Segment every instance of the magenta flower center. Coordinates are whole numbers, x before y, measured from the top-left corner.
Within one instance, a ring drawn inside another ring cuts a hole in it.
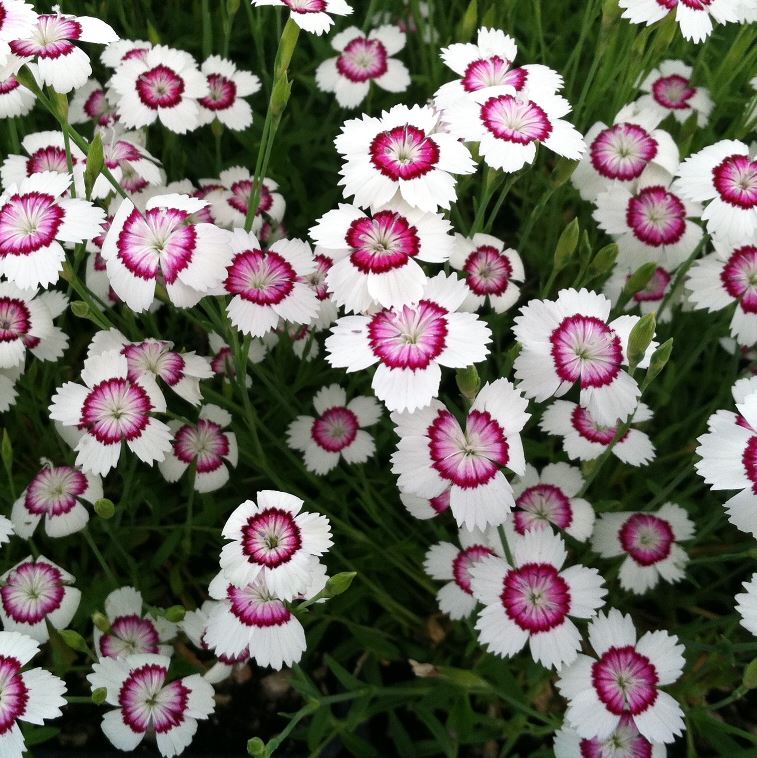
[[[447,310],[433,302],[422,299],[416,306],[404,306],[400,309],[385,309],[374,315],[369,322],[368,331],[370,346],[375,355],[389,368],[414,369],[425,369],[440,356],[445,347],[448,329],[446,317]]]
[[[495,137],[504,141],[524,145],[548,139],[553,129],[552,125],[545,111],[533,101],[520,99],[511,95],[499,95],[488,100],[481,106],[480,115],[482,122]]]
[[[674,539],[674,534],[669,522],[654,515],[643,513],[637,513],[628,518],[618,532],[619,539],[624,551],[628,554],[639,564],[643,566],[650,566],[667,558],[670,554]]]
[[[131,672],[120,688],[118,699],[124,723],[134,732],[144,733],[152,726],[158,734],[167,732],[183,723],[189,700],[190,690],[180,681],[164,684],[168,669],[157,664],[145,664]]]
[[[47,247],[54,241],[64,218],[65,214],[52,195],[38,192],[33,192],[22,195],[13,194],[0,209],[0,257],[8,255],[26,255]]]
[[[184,425],[176,433],[174,439],[174,452],[177,458],[188,465],[196,460],[196,472],[201,473],[208,473],[216,470],[222,466],[224,457],[229,454],[229,440],[220,425],[207,419],[201,418],[196,425]]]
[[[757,207],[757,161],[751,160],[745,155],[734,155],[724,159],[720,164],[713,168],[713,183],[723,201],[736,207],[749,210]]]
[[[610,647],[592,667],[592,682],[598,697],[610,712],[619,716],[626,714],[637,715],[643,712],[657,700],[658,675],[654,666],[647,657],[637,652],[632,645],[620,647]]]
[[[104,445],[117,444],[124,440],[129,441],[140,437],[148,424],[152,403],[143,387],[124,378],[110,378],[99,383],[88,393],[83,405],[80,422],[94,438]]]
[[[681,239],[686,229],[686,211],[682,202],[678,197],[661,186],[653,186],[642,189],[628,201],[626,212],[626,221],[635,237],[642,242],[653,247],[674,244]]]
[[[680,75],[675,74],[668,76],[658,78],[652,85],[651,90],[654,100],[663,107],[673,110],[685,110],[690,108],[689,101],[696,93],[696,89],[690,86],[689,81]]]
[[[489,245],[481,245],[472,252],[466,260],[463,269],[467,274],[467,283],[469,287],[476,295],[483,296],[489,295],[498,296],[504,294],[508,287],[512,273],[512,266],[507,257],[494,247]]]
[[[30,175],[46,171],[50,171],[60,173],[66,173],[68,169],[65,149],[51,145],[39,149],[32,154],[27,160],[26,164],[27,174]],[[72,161],[75,165],[77,162],[76,158],[72,156]]]
[[[4,585],[0,589],[0,597],[5,613],[17,623],[34,624],[44,620],[48,615],[60,607],[65,594],[61,572],[55,567],[47,563],[30,561],[20,565],[9,574]]]
[[[460,589],[468,595],[472,595],[472,587],[470,570],[475,563],[483,558],[494,554],[491,549],[483,545],[476,544],[461,550],[455,558],[452,565],[452,572],[456,583]]]
[[[136,90],[141,102],[148,108],[154,110],[161,108],[174,108],[182,102],[185,85],[183,78],[173,70],[163,64],[159,64],[139,76],[136,81]]]
[[[146,280],[158,278],[161,273],[167,284],[173,284],[184,269],[190,264],[195,250],[197,238],[195,227],[188,223],[189,214],[181,210],[163,207],[150,209],[143,215],[135,208],[126,220],[118,238],[118,257],[126,268],[135,276]]]
[[[318,418],[314,420],[311,430],[311,435],[316,444],[328,452],[337,453],[350,446],[356,438],[359,426],[357,416],[348,407],[333,407],[328,409]]]
[[[617,431],[617,426],[607,426],[596,423],[591,416],[588,410],[578,405],[572,410],[571,421],[572,425],[579,435],[588,441],[604,445],[609,445],[613,440]],[[626,437],[628,432],[617,441],[622,442]]]
[[[154,623],[149,619],[134,614],[117,617],[112,623],[109,632],[102,635],[99,642],[100,648],[104,656],[117,658],[135,654],[159,654],[159,635]]]
[[[643,128],[635,124],[619,123],[600,132],[590,146],[590,156],[593,167],[604,178],[628,181],[639,177],[650,161],[657,155],[658,147],[657,141]]]
[[[0,654],[0,736],[6,734],[14,725],[17,719],[25,714],[29,698],[28,691],[21,674],[21,664],[15,657]]]
[[[612,383],[619,374],[623,357],[620,339],[614,331],[604,322],[597,318],[577,314],[564,319],[558,327],[550,334],[551,350],[556,372],[563,381],[572,383],[580,380],[581,389],[602,387]]]
[[[742,455],[742,462],[747,476],[752,483],[752,490],[757,495],[757,437],[753,436],[749,440],[745,449]]]
[[[268,508],[250,517],[242,529],[242,549],[249,562],[271,568],[275,568],[289,562],[302,546],[302,536],[300,528],[290,512],[279,508]]]
[[[562,624],[570,610],[571,604],[570,590],[567,583],[552,564],[533,562],[511,569],[505,577],[503,590],[500,597],[503,606],[508,617],[522,629],[532,634],[549,631]]]
[[[72,510],[77,503],[77,499],[87,490],[88,482],[84,474],[80,471],[69,466],[44,467],[34,478],[27,489],[24,504],[29,512],[40,516],[45,515],[52,517],[64,515]]]
[[[276,305],[283,301],[292,291],[297,280],[297,274],[289,262],[275,251],[248,250],[237,254],[229,267],[225,285],[226,291],[258,305]]]
[[[150,339],[140,343],[133,343],[125,345],[121,352],[127,357],[128,372],[127,376],[131,381],[135,382],[147,374],[160,378],[170,386],[174,386],[185,377],[185,361],[181,354],[170,350],[170,343],[159,340]]]
[[[580,758],[653,758],[653,744],[640,734],[630,716],[623,716],[618,726],[609,737],[603,740],[597,738],[580,740]]]
[[[463,88],[468,92],[474,92],[485,88],[503,85],[512,84],[508,77],[510,62],[497,55],[488,58],[476,60],[468,64],[461,81]]]
[[[554,485],[541,483],[525,489],[516,500],[517,509],[514,513],[514,526],[519,535],[535,529],[546,528],[550,523],[560,529],[567,529],[573,521],[573,514],[570,500],[560,488]]]
[[[319,13],[327,10],[327,0],[281,0],[293,13]]]
[[[433,170],[439,160],[440,154],[438,145],[423,130],[408,124],[379,133],[372,141],[369,150],[372,163],[377,170],[393,181],[417,179]]]
[[[307,280],[314,289],[318,300],[322,301],[328,298],[329,294],[326,282],[327,273],[333,265],[332,259],[325,255],[321,254],[316,254],[314,258],[316,265],[315,271],[307,277]]]
[[[228,109],[233,105],[236,99],[237,89],[236,84],[231,80],[218,73],[212,73],[207,75],[207,82],[209,86],[209,94],[199,100],[200,104],[207,109],[213,111],[219,111]]]
[[[227,594],[232,614],[243,624],[249,627],[263,628],[284,625],[291,619],[292,615],[286,605],[280,600],[270,595],[262,585],[255,583],[242,588],[231,585],[227,587]]]
[[[396,212],[386,210],[377,213],[371,218],[363,217],[352,222],[346,234],[346,242],[353,250],[350,259],[357,269],[363,273],[382,273],[405,266],[409,259],[417,255],[420,249],[420,242],[417,230],[405,217]]]
[[[347,44],[342,53],[337,59],[336,65],[340,74],[352,82],[360,83],[383,76],[388,71],[386,47],[378,40],[361,37],[357,37]]]
[[[36,25],[33,30],[30,38],[25,40],[15,40],[10,43],[11,51],[21,57],[32,57],[36,56],[42,59],[49,59],[53,60],[69,54],[74,48],[70,41],[79,39],[82,31],[80,24],[75,20],[66,18],[56,14],[38,16]]]
[[[445,479],[455,485],[464,489],[472,489],[488,483],[509,460],[509,448],[504,429],[488,412],[474,410],[468,414],[465,432],[450,411],[441,410],[427,430],[429,450],[433,468]]]
[[[4,296],[0,298],[0,343],[14,342],[19,339],[24,339],[28,335],[31,328],[31,314],[25,302],[20,299]]]
[[[745,245],[734,250],[722,270],[720,275],[722,285],[731,296],[739,302],[742,310],[746,313],[757,313],[757,246],[751,245]]]

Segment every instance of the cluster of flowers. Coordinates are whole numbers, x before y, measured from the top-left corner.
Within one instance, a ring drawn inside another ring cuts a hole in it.
[[[675,739],[685,727],[680,706],[664,690],[684,670],[683,647],[665,630],[638,635],[631,617],[604,606],[608,590],[597,569],[567,563],[572,542],[587,542],[605,560],[622,557],[619,586],[637,594],[683,578],[694,524],[675,502],[644,511],[596,513],[583,495],[589,484],[576,466],[556,461],[539,469],[526,462],[521,435],[535,414],[542,432],[559,438],[570,461],[589,461],[610,453],[633,467],[651,462],[656,451],[647,433],[631,426],[652,418],[634,373],[648,367],[658,346],[650,333],[638,350],[640,315],[614,312],[630,277],[652,264],[644,286],[620,307],[670,316],[683,271],[690,306],[714,311],[735,304],[730,333],[741,347],[757,343],[757,167],[745,143],[726,139],[681,160],[675,141],[660,125],[667,116],[704,125],[714,104],[681,61],[666,61],[639,82],[640,98],[582,136],[565,118],[571,111],[559,73],[539,64],[516,65],[517,44],[501,30],[481,28],[475,41],[442,49],[442,61],[459,77],[439,88],[431,104],[404,106],[346,121],[336,141],[344,200],[313,223],[307,241],[286,237],[284,200],[275,181],[233,166],[211,180],[170,182],[141,130],[157,122],[179,134],[213,123],[244,131],[253,120],[246,98],[261,88],[257,77],[214,55],[200,66],[188,53],[143,41],[121,40],[100,20],[54,12],[38,16],[23,0],[0,0],[0,116],[27,114],[38,97],[19,72],[25,66],[38,86],[72,96],[68,120],[92,125],[103,143],[103,173],[88,187],[88,158],[66,131],[29,133],[0,170],[0,411],[11,407],[28,356],[57,361],[68,339],[53,322],[69,305],[55,284],[73,274],[67,248],[86,256],[86,288],[99,315],[120,304],[139,315],[168,304],[242,332],[249,355],[212,333],[207,357],[156,339],[133,341],[113,327],[95,333],[79,377],[58,387],[48,413],[76,455],[74,465],[46,461],[0,523],[0,540],[29,539],[42,519],[47,537],[61,539],[84,529],[124,448],[174,483],[185,475],[199,493],[223,488],[239,458],[231,414],[203,400],[201,381],[244,372],[285,334],[303,359],[315,357],[323,330],[327,363],[346,372],[372,371],[373,398],[326,385],[313,397],[314,416],[299,415],[289,425],[287,441],[315,475],[370,459],[377,447],[368,430],[387,410],[399,440],[391,462],[403,504],[417,518],[453,517],[458,541],[433,544],[423,566],[439,582],[439,606],[455,620],[477,613],[478,640],[493,654],[511,658],[528,644],[533,660],[558,673],[558,689],[568,702],[565,724],[554,739],[557,756],[596,754],[611,745],[650,755]],[[276,669],[299,662],[307,644],[297,610],[328,595],[323,556],[332,544],[328,518],[302,510],[301,498],[265,489],[233,511],[221,532],[226,542],[205,603],[174,625],[130,586],[111,592],[93,630],[97,660],[87,680],[109,707],[101,726],[115,747],[130,751],[152,732],[162,755],[180,754],[214,709],[213,686],[249,660]],[[467,372],[490,355],[492,334],[484,316],[516,307],[527,272],[517,251],[478,227],[457,235],[446,213],[457,199],[457,180],[478,170],[470,146],[488,171],[514,173],[534,162],[539,145],[578,164],[572,180],[620,251],[604,293],[572,288],[522,304],[514,321],[514,383],[501,377],[465,394],[464,409],[439,400],[444,368]],[[36,553],[0,576],[0,753],[20,756],[24,746],[17,720],[39,723],[60,714],[65,688],[57,676],[25,666],[53,629],[65,630],[80,604],[74,576]],[[757,386],[744,380],[733,388],[739,414],[718,410],[701,440],[699,471],[714,488],[741,490],[726,504],[733,524],[757,536]],[[392,93],[408,89],[409,70],[394,56],[404,48],[406,31],[383,21],[367,34],[352,26],[331,38],[338,55],[319,64],[315,82],[346,108],[358,107],[374,84]],[[717,22],[750,20],[750,3],[641,3],[621,0],[630,20],[650,23],[675,8],[684,35],[699,40]],[[320,34],[352,9],[342,0],[253,0],[253,5],[285,5],[302,30]],[[168,675],[178,629],[213,662],[203,674]],[[745,626],[757,635],[757,574],[738,598]],[[196,409],[196,420],[166,420],[165,386]],[[103,87],[78,42],[106,44],[101,61],[112,73]],[[695,260],[710,239],[716,252]],[[579,653],[585,637],[595,655]]]

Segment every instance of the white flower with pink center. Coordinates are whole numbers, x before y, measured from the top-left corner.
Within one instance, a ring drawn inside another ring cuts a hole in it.
[[[318,314],[319,302],[314,291],[304,279],[315,271],[315,263],[311,247],[305,242],[297,239],[276,241],[268,250],[263,250],[254,234],[235,228],[231,244],[233,256],[226,272],[223,289],[231,298],[227,308],[227,313],[232,324],[243,333],[256,337],[262,337],[278,326],[280,319],[299,325],[308,325]]]
[[[327,272],[326,283],[335,303],[349,312],[363,313],[376,305],[386,308],[399,307],[421,298],[427,278],[418,262],[445,263],[453,250],[454,241],[451,223],[438,214],[425,212],[412,208],[405,203],[395,201],[367,215],[356,206],[340,204],[338,208],[325,214],[310,231],[311,238],[333,258],[334,262]]]
[[[522,476],[526,467],[520,433],[529,417],[526,412],[527,402],[508,380],[500,379],[482,387],[466,416],[464,428],[453,414],[439,400],[413,413],[395,413],[392,417],[399,439],[397,450],[392,457],[392,472],[398,475],[399,490],[430,500],[449,492],[449,507],[458,525],[470,530],[504,523],[515,503],[511,486],[504,474],[502,467]]]
[[[728,0],[619,0],[619,5],[623,10],[622,17],[627,19],[632,23],[650,25],[655,23],[674,11],[676,20],[684,39],[699,43],[703,42],[713,31],[713,21],[719,24],[742,21],[739,3]]]
[[[0,199],[0,273],[22,289],[33,289],[40,286],[45,287],[56,283],[66,256],[62,243],[80,243],[92,239],[98,235],[105,217],[104,211],[85,200],[63,197],[70,187],[71,175],[43,171],[23,180],[20,184],[8,186]]]
[[[589,410],[573,402],[558,399],[545,409],[539,425],[543,432],[563,438],[563,448],[570,459],[582,461],[594,460],[605,452],[618,434],[620,423],[616,422],[609,425],[599,423],[594,419]],[[612,454],[623,462],[633,466],[646,465],[654,459],[655,449],[648,435],[639,429],[630,428],[619,436],[612,448]],[[632,419],[633,424],[644,422],[652,418],[652,414],[648,406],[641,401],[633,412]]]
[[[66,15],[58,12],[38,16],[30,34],[24,39],[15,39],[10,44],[11,51],[18,57],[31,60],[36,59],[40,82],[53,88],[56,92],[67,93],[85,84],[92,72],[89,56],[74,43],[83,42],[105,44],[118,40],[118,36],[108,24],[94,17]]]
[[[24,116],[31,112],[36,102],[36,95],[30,90],[19,82],[14,74],[8,72],[6,77],[0,81],[0,118],[14,118]]]
[[[90,79],[81,87],[77,88],[69,104],[69,120],[70,124],[90,123],[97,127],[111,127],[118,119],[114,106],[109,102],[107,90],[95,79]]]
[[[594,657],[581,654],[571,665],[561,671],[557,686],[561,693],[569,702],[565,721],[584,739],[606,740],[622,724],[627,726],[630,721],[642,736],[652,742],[665,744],[673,741],[685,728],[680,704],[660,688],[675,682],[680,676],[684,665],[683,650],[676,636],[664,631],[647,632],[638,639],[631,617],[611,608],[607,614],[601,613],[589,624],[589,640],[595,653]]]
[[[104,715],[101,725],[104,734],[117,750],[134,751],[148,733],[154,733],[159,753],[166,758],[181,754],[191,743],[198,726],[197,722],[208,718],[215,708],[213,686],[198,673],[168,682],[170,659],[164,655],[136,654],[121,658],[103,658],[93,665],[93,672],[86,677],[93,690],[106,689],[106,703],[115,708]]]
[[[692,67],[679,60],[664,60],[643,79],[639,86],[644,94],[636,102],[637,108],[654,112],[662,119],[671,114],[678,123],[684,123],[692,114],[696,114],[697,124],[700,128],[706,127],[713,105],[708,89],[692,85]]]
[[[147,151],[140,141],[144,138],[137,133],[130,132],[117,137],[114,133],[104,140],[104,163],[115,179],[127,192],[137,193],[150,186],[157,187],[164,183],[159,161]],[[113,192],[112,186],[107,178],[100,173],[95,182],[91,195],[93,199],[106,198]]]
[[[736,304],[730,322],[730,334],[741,346],[750,347],[757,342],[757,245],[744,240],[744,244],[728,244],[716,238],[713,242],[715,251],[694,262],[688,273],[685,286],[689,293],[688,300],[695,308],[715,312]]]
[[[0,285],[0,369],[11,369],[24,366],[27,350],[40,360],[53,361],[59,359],[68,343],[65,333],[53,323],[53,318],[61,315],[60,300],[63,299],[63,311],[68,302],[62,293],[20,289],[11,282],[3,281]]]
[[[337,150],[345,160],[340,172],[345,197],[354,197],[354,203],[360,207],[379,208],[392,200],[397,193],[411,206],[427,212],[435,212],[439,207],[447,209],[456,198],[456,181],[453,174],[465,175],[474,173],[476,166],[467,148],[452,135],[439,130],[438,115],[431,106],[412,106],[398,105],[376,117],[364,116],[346,122],[335,142]]]
[[[341,459],[348,464],[363,463],[375,454],[375,443],[371,435],[363,428],[375,425],[381,417],[381,406],[373,397],[357,396],[348,401],[346,392],[336,383],[319,390],[312,399],[317,416],[299,415],[289,426],[287,433],[287,442],[290,447],[303,453],[306,468],[320,475],[324,475],[336,467]]]
[[[198,650],[206,652],[210,649],[206,641],[206,635],[209,621],[215,610],[222,604],[218,600],[205,600],[200,608],[192,611],[187,611],[179,627]],[[203,677],[212,684],[217,684],[227,679],[236,671],[241,672],[246,668],[250,659],[249,648],[246,647],[243,652],[236,656],[219,655],[209,668],[203,673]]]
[[[651,742],[641,735],[630,717],[624,716],[606,739],[595,738],[589,739],[581,738],[576,731],[566,724],[556,733],[553,747],[555,758],[666,758],[667,752],[664,745]]]
[[[149,199],[142,213],[128,198],[122,201],[104,240],[102,251],[113,290],[133,311],[140,312],[146,310],[152,305],[157,284],[164,285],[170,301],[178,307],[193,307],[208,293],[222,285],[231,255],[230,236],[226,231],[208,223],[193,223],[191,216],[206,206],[207,202],[179,194],[157,196]]]
[[[451,485],[439,495],[432,497],[422,497],[400,489],[399,495],[401,503],[412,516],[420,520],[426,520],[434,518],[448,511],[450,506],[450,497]]]
[[[602,514],[595,525],[591,548],[604,558],[626,557],[622,563],[619,576],[621,587],[636,594],[642,594],[653,588],[662,580],[671,583],[679,582],[684,578],[688,556],[678,543],[694,537],[694,525],[684,509],[673,503],[665,503],[657,512],[610,512]]]
[[[254,582],[241,588],[227,581],[222,572],[212,582],[209,589],[210,596],[220,601],[210,612],[204,640],[220,659],[235,659],[249,656],[260,666],[269,666],[277,670],[298,662],[307,647],[303,626],[286,603],[272,593],[261,576]]]
[[[20,184],[31,175],[43,172],[51,172],[68,175],[69,173],[63,133],[59,131],[47,131],[28,134],[23,138],[21,145],[26,155],[7,155],[0,168],[0,177],[4,189]],[[86,158],[82,151],[73,144],[70,147],[74,185],[78,196],[84,197],[84,173],[86,165]]]
[[[532,300],[520,309],[520,315],[515,318],[513,332],[522,348],[514,364],[519,386],[527,396],[542,402],[553,396],[563,396],[575,383],[580,386],[580,402],[598,423],[614,424],[618,419],[622,421],[635,410],[640,394],[638,384],[622,367],[628,363],[627,349],[630,332],[639,320],[638,316],[624,315],[610,321],[611,302],[604,295],[584,289],[568,289],[559,291],[556,301]],[[657,344],[652,342],[640,366],[645,368]]]
[[[234,229],[244,227],[250,201],[254,188],[254,178],[247,168],[236,166],[220,172],[219,183],[224,190],[212,194],[212,211],[218,224]],[[278,184],[270,178],[263,178],[260,185],[258,205],[252,227],[254,232],[258,233],[267,221],[276,226],[282,222],[286,206],[285,200],[278,190]]]
[[[232,419],[231,415],[223,409],[213,404],[207,404],[200,408],[197,423],[182,423],[175,420],[169,421],[168,425],[173,434],[173,446],[158,466],[167,482],[177,482],[193,465],[194,475],[194,489],[198,492],[205,493],[214,491],[225,485],[229,478],[229,466],[236,468],[238,457],[237,436],[229,429]]]
[[[230,541],[221,550],[220,564],[224,579],[238,587],[250,585],[260,578],[271,593],[281,600],[288,601],[305,592],[311,580],[314,566],[332,544],[329,520],[322,515],[301,511],[303,503],[301,499],[287,493],[269,490],[257,492],[257,503],[248,499],[232,513],[223,528],[223,536]]]
[[[109,83],[117,99],[117,112],[121,123],[128,128],[142,128],[159,120],[170,131],[183,134],[199,127],[201,120],[199,100],[209,95],[209,87],[206,78],[200,71],[194,58],[187,52],[159,45],[140,55],[133,55],[120,63]]]
[[[337,321],[325,343],[331,365],[352,372],[362,370],[378,363],[372,382],[372,387],[377,397],[392,411],[412,411],[426,406],[438,395],[441,378],[441,366],[461,369],[485,359],[491,339],[491,331],[475,314],[458,312],[468,294],[464,283],[455,277],[442,273],[426,281],[422,298],[398,308],[381,310],[370,316],[346,316]]]
[[[445,541],[439,542],[431,546],[426,554],[423,566],[425,571],[432,579],[446,582],[437,593],[437,600],[440,610],[454,620],[461,620],[469,617],[475,608],[477,600],[473,595],[471,569],[486,556],[501,555],[502,551],[497,535],[477,530],[469,531],[461,528],[458,535],[459,546]]]
[[[123,63],[132,59],[143,59],[153,47],[153,43],[146,40],[120,39],[107,45],[102,52],[100,58],[102,64],[108,68],[115,70]]]
[[[335,93],[337,103],[344,108],[356,108],[367,96],[372,82],[382,89],[394,93],[405,92],[410,85],[410,73],[402,62],[392,57],[405,47],[405,33],[397,26],[383,25],[365,34],[359,28],[352,26],[336,34],[331,40],[331,45],[340,55],[322,61],[316,71],[316,82],[319,90]]]
[[[81,592],[71,585],[76,578],[43,556],[35,558],[30,556],[0,576],[0,619],[5,630],[21,632],[41,642],[49,640],[49,624],[56,629],[66,628],[75,614],[80,602]]]
[[[253,118],[251,107],[245,99],[261,89],[260,79],[250,72],[238,69],[232,61],[218,56],[211,56],[201,65],[201,73],[207,78],[208,94],[198,100],[200,108],[199,125],[208,124],[216,120],[224,126],[235,131],[243,131],[251,126]]]
[[[736,405],[737,413],[720,409],[710,416],[707,423],[708,431],[699,437],[696,453],[701,459],[695,464],[696,470],[713,491],[726,490],[740,490],[724,504],[730,522],[740,530],[757,536],[757,430],[757,393],[752,392]]]
[[[674,270],[690,256],[702,239],[703,233],[702,228],[688,219],[692,217],[699,217],[702,211],[701,206],[692,203],[664,185],[647,185],[632,192],[622,186],[615,186],[597,196],[595,200],[596,206],[593,216],[601,228],[613,237],[619,248],[618,263],[634,271],[646,263],[655,263],[668,270]]]
[[[543,65],[527,65],[516,67],[514,61],[517,55],[517,43],[501,30],[482,27],[478,30],[476,43],[455,43],[441,50],[441,56],[445,64],[461,78],[442,85],[434,96],[435,104],[443,110],[454,109],[459,101],[471,97],[474,93],[487,94],[498,94],[497,87],[510,86],[523,95],[546,93],[554,94],[563,87],[563,79],[557,72]]]
[[[610,126],[602,122],[595,123],[586,134],[585,139],[588,149],[570,178],[584,200],[593,202],[599,193],[621,185],[631,191],[649,184],[668,185],[679,166],[679,149],[669,133],[657,127],[662,116],[652,110],[641,110],[634,105],[621,109]]]
[[[484,557],[470,568],[473,596],[485,606],[478,616],[476,626],[481,644],[490,652],[501,657],[513,657],[528,643],[534,660],[549,668],[559,668],[575,660],[581,645],[581,635],[571,618],[587,619],[593,617],[604,603],[605,590],[603,579],[595,569],[577,565],[563,569],[567,554],[563,540],[547,530],[536,530],[510,539],[513,565],[500,556]]]
[[[290,18],[304,31],[318,35],[328,31],[334,23],[333,15],[342,16],[352,14],[353,8],[344,0],[251,0],[253,6],[257,7],[266,6],[284,7],[290,11]]]
[[[133,587],[125,586],[112,591],[106,597],[104,605],[105,615],[109,625],[106,632],[95,626],[93,632],[95,650],[99,658],[122,658],[136,654],[158,654],[170,657],[173,651],[172,645],[165,643],[176,636],[177,626],[161,617],[156,618],[143,612],[143,599],[141,593]]]
[[[180,352],[172,350],[174,344],[168,341],[149,338],[141,342],[129,342],[116,328],[97,332],[92,339],[88,351],[88,357],[112,350],[118,350],[126,357],[128,365],[128,377],[130,381],[137,381],[145,377],[162,381],[180,397],[193,405],[199,405],[202,399],[200,388],[200,380],[211,378],[214,373],[207,358],[197,355],[193,352]]]
[[[625,312],[636,309],[643,315],[650,313],[656,313],[658,323],[666,323],[672,319],[674,310],[673,305],[679,304],[682,299],[683,293],[680,285],[670,296],[669,307],[660,314],[659,309],[662,303],[669,294],[673,283],[673,273],[665,267],[657,266],[652,276],[644,288],[633,294],[624,307]],[[631,266],[616,265],[604,286],[603,292],[612,302],[616,306],[624,288],[635,269]]]
[[[128,378],[129,371],[127,358],[118,351],[110,351],[90,356],[85,362],[81,374],[84,385],[74,382],[68,382],[59,387],[50,405],[50,418],[81,434],[75,448],[77,453],[76,464],[88,473],[104,475],[118,463],[123,442],[141,460],[149,464],[162,460],[171,447],[170,429],[162,422],[154,418],[152,414],[164,412],[166,408],[165,400],[153,379],[147,376],[132,380]]]
[[[751,157],[749,149],[745,144],[736,140],[723,140],[697,152],[682,163],[677,173],[676,189],[684,198],[707,205],[700,217],[706,222],[708,232],[726,241],[736,242],[749,241],[757,234],[757,161]]]
[[[510,85],[482,89],[459,101],[444,111],[442,117],[453,135],[467,142],[478,143],[479,154],[489,167],[507,172],[514,172],[535,161],[537,145],[541,144],[560,156],[576,160],[580,159],[586,148],[582,136],[573,126],[563,119],[571,110],[569,102],[561,96],[550,92],[521,93]]]
[[[100,476],[86,473],[75,467],[66,465],[54,466],[47,461],[13,505],[11,516],[16,534],[28,540],[34,532],[40,520],[44,518],[45,531],[48,536],[54,538],[64,537],[82,530],[89,520],[89,512],[84,503],[91,505],[104,496]]]
[[[459,234],[455,234],[455,246],[450,257],[451,267],[462,274],[469,292],[463,305],[464,310],[479,311],[487,301],[496,314],[500,314],[512,307],[518,300],[520,293],[519,283],[525,279],[525,272],[520,255],[512,248],[507,247],[503,241],[491,235],[479,233],[469,239]]]
[[[749,631],[752,635],[757,636],[757,573],[754,573],[749,580],[743,583],[744,592],[735,595],[735,600],[736,604],[735,609],[741,618],[740,624]]]
[[[562,462],[546,464],[540,472],[532,465],[526,463],[525,474],[513,481],[513,490],[515,497],[515,507],[511,522],[514,531],[521,535],[533,530],[553,528],[564,532],[579,541],[586,541],[591,536],[595,518],[594,510],[586,500],[578,495],[584,487],[584,479],[579,469]]]
[[[61,715],[61,709],[67,702],[64,696],[66,685],[60,678],[41,668],[35,668],[22,671],[23,667],[39,652],[39,642],[21,633],[8,630],[0,632],[0,714],[0,754],[9,758],[19,758],[26,753],[25,741],[18,721],[40,726],[45,720],[54,719]],[[8,4],[6,0],[0,8]]]

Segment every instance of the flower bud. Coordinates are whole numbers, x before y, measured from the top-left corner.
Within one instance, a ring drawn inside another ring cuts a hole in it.
[[[87,198],[91,197],[93,187],[97,178],[102,170],[104,165],[104,154],[102,140],[100,134],[96,133],[89,146],[84,176],[85,190]]]
[[[631,331],[628,343],[628,356],[629,367],[632,373],[643,359],[655,333],[656,323],[655,313],[650,313],[640,318]]]
[[[647,370],[642,389],[646,389],[663,369],[667,363],[672,352],[674,338],[670,338],[657,348],[652,355],[649,367]]]
[[[97,705],[100,705],[106,702],[107,694],[107,688],[98,688],[93,691],[91,698],[93,703]]]
[[[340,572],[329,578],[325,586],[324,590],[320,593],[321,597],[328,598],[337,596],[348,590],[356,576],[356,572]]]
[[[112,518],[115,513],[115,505],[110,499],[102,498],[96,501],[94,505],[95,511],[99,517],[107,520],[108,519]]]
[[[66,645],[70,648],[79,652],[89,652],[88,644],[81,634],[71,629],[64,629],[59,631],[60,636]]]
[[[254,737],[249,739],[247,745],[247,754],[256,758],[267,758],[269,752],[266,745],[260,737]]]
[[[474,364],[466,368],[456,370],[456,383],[461,393],[467,400],[472,401],[476,396],[479,390],[481,384],[479,374]]]
[[[101,632],[105,633],[109,632],[111,627],[110,622],[106,616],[102,612],[97,611],[92,614],[92,622]]]
[[[566,266],[577,247],[580,234],[580,229],[578,219],[574,218],[563,230],[557,243],[554,255],[554,265],[557,270],[561,270]]]
[[[163,614],[164,618],[173,623],[179,623],[185,618],[186,610],[182,605],[175,605],[166,609]]]
[[[590,264],[589,271],[592,278],[601,276],[609,272],[613,267],[617,258],[618,252],[618,245],[615,243],[610,243],[599,250],[594,256]]]
[[[754,658],[747,666],[744,671],[742,680],[743,686],[750,690],[757,688],[757,658]]]

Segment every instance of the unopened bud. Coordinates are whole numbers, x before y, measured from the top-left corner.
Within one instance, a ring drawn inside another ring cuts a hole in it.
[[[554,255],[554,266],[558,271],[563,269],[568,263],[578,244],[580,233],[580,229],[578,219],[574,218],[563,230],[557,243]]]
[[[670,338],[657,348],[651,356],[649,368],[648,367],[643,385],[643,390],[653,381],[664,368],[668,361],[671,355],[673,347],[673,338]]]
[[[643,360],[647,350],[653,339],[656,327],[656,321],[654,313],[649,313],[640,318],[631,331],[628,343],[628,359],[630,371],[633,371]]]
[[[110,631],[111,625],[109,619],[102,613],[97,611],[92,614],[92,621],[99,631],[106,633]]]
[[[470,401],[474,400],[479,390],[481,384],[479,374],[474,364],[466,368],[457,370],[456,375],[456,383],[463,397]]]
[[[324,590],[320,593],[321,597],[328,598],[337,596],[348,590],[356,576],[356,572],[340,572],[329,578],[325,586]]]
[[[170,622],[175,623],[179,623],[185,618],[186,610],[183,606],[179,605],[175,605],[170,607],[166,609],[163,615]]]
[[[100,705],[106,702],[107,696],[107,688],[98,688],[93,691],[91,696],[92,702],[95,704]]]
[[[70,648],[79,652],[88,652],[89,650],[88,644],[81,634],[71,629],[64,629],[59,631],[60,636],[66,645]]]
[[[115,513],[115,505],[110,499],[102,498],[96,501],[94,505],[95,512],[99,517],[107,520],[113,517]]]

